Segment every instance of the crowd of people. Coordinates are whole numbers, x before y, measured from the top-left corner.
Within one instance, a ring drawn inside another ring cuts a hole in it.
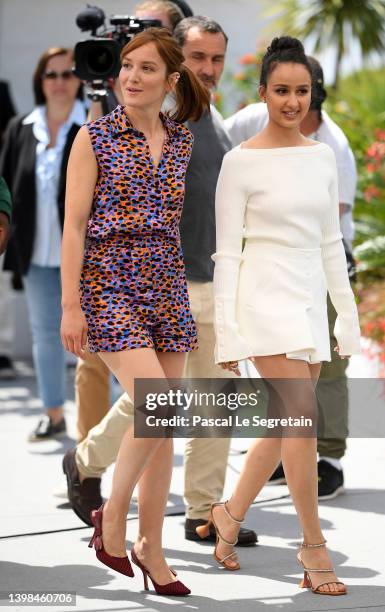
[[[9,271],[21,280],[25,291],[33,341],[33,359],[44,412],[29,438],[30,443],[52,439],[66,432],[64,410],[66,380],[65,350],[77,355],[75,390],[79,443],[62,458],[71,506],[82,521],[96,528],[90,544],[101,562],[127,576],[133,576],[132,563],[141,569],[147,589],[149,576],[158,594],[187,595],[190,591],[168,566],[162,550],[162,528],[172,472],[173,447],[171,438],[136,438],[133,434],[134,408],[143,398],[134,397],[135,378],[173,379],[224,378],[236,381],[242,360],[247,360],[280,392],[278,381],[285,379],[285,393],[296,412],[305,415],[318,408],[318,436],[256,439],[247,452],[244,467],[230,500],[221,503],[231,438],[187,438],[184,459],[185,538],[215,542],[214,558],[229,571],[239,570],[240,563],[234,547],[255,545],[257,534],[240,523],[264,484],[288,483],[304,538],[297,558],[305,570],[302,586],[324,595],[343,595],[347,590],[334,573],[318,519],[318,500],[333,498],[343,490],[342,458],[346,449],[348,406],[346,370],[349,356],[361,351],[358,316],[348,274],[346,254],[351,251],[356,174],[354,158],[346,137],[322,107],[326,96],[322,68],[316,59],[306,56],[301,41],[287,36],[273,39],[263,58],[257,101],[224,120],[211,101],[224,69],[228,38],[220,24],[205,16],[195,16],[184,1],[147,0],[136,8],[137,17],[158,19],[164,27],[144,29],[121,49],[121,71],[109,93],[110,112],[104,116],[99,102],[85,105],[82,82],[73,74],[73,50],[60,47],[47,49],[39,60],[32,80],[36,107],[26,116],[9,116],[4,124],[0,162],[0,250],[2,257],[0,315],[2,323],[9,314],[6,299]],[[135,485],[138,489],[139,528],[129,559],[126,552],[126,518]],[[10,341],[0,336],[0,368],[5,376],[12,374]],[[115,462],[111,495],[105,503],[101,496],[101,475]],[[110,407],[110,374],[120,382],[124,394]]]

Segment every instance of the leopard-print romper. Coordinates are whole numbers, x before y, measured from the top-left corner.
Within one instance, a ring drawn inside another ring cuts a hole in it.
[[[88,227],[80,287],[81,303],[88,325],[88,347],[91,352],[118,351],[143,347],[152,347],[161,352],[171,351],[186,352],[197,348],[196,328],[191,314],[180,241],[179,226],[183,203],[185,174],[191,153],[193,138],[188,129],[160,114],[167,135],[158,169],[154,167],[145,135],[133,128],[122,106],[118,106],[113,112],[87,125],[98,166],[98,175]]]

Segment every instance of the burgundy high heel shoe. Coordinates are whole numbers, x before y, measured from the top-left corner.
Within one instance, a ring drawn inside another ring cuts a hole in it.
[[[120,573],[129,577],[133,577],[134,573],[130,562],[127,556],[123,557],[110,556],[104,549],[102,539],[102,517],[104,504],[97,510],[93,510],[91,513],[91,520],[95,528],[94,533],[88,545],[89,548],[95,547],[96,556],[103,564]]]
[[[131,553],[131,558],[132,562],[140,568],[143,574],[144,584],[144,588],[147,592],[149,590],[148,581],[148,576],[151,580],[155,590],[158,595],[179,596],[185,596],[190,594],[191,590],[186,587],[181,581],[177,580],[164,585],[161,585],[155,582],[147,568],[143,565],[137,557],[134,550],[132,548]],[[176,577],[176,573],[170,567],[170,570]]]

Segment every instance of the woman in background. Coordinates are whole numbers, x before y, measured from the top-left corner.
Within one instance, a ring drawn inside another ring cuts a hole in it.
[[[45,412],[28,439],[34,442],[48,439],[65,434],[66,428],[63,407],[66,395],[65,354],[60,337],[61,303],[60,264],[61,237],[64,220],[64,205],[67,161],[74,138],[87,117],[82,101],[82,85],[73,73],[73,50],[56,46],[44,52],[38,62],[33,77],[33,87],[36,107],[29,115],[16,117],[11,120],[6,131],[0,162],[0,171],[9,186],[13,199],[12,231],[5,257],[4,268],[22,275],[26,296],[33,343],[33,358],[39,393]]]

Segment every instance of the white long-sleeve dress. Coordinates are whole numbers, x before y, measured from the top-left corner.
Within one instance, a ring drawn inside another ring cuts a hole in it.
[[[354,296],[350,286],[339,221],[339,205],[336,162],[332,148],[322,143],[316,145],[264,149],[250,149],[239,146],[225,155],[218,181],[216,197],[216,220],[217,234],[214,281],[216,346],[215,351],[215,363],[257,356],[284,354],[291,359],[303,359],[311,363],[331,360],[327,313],[327,289],[338,315],[334,330],[342,356],[360,353],[360,329]]]

